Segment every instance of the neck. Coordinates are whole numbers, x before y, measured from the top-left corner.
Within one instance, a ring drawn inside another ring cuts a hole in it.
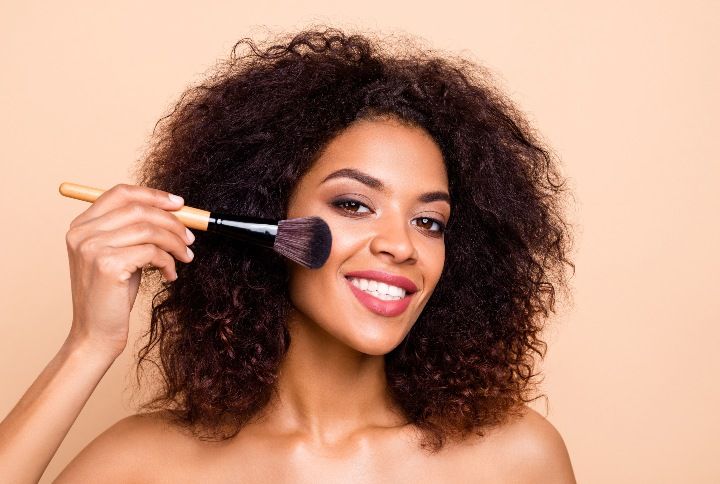
[[[352,434],[366,430],[402,426],[406,420],[394,409],[387,391],[387,383],[384,370],[384,356],[364,354],[339,341],[311,320],[295,311],[289,321],[291,344],[280,369],[276,397],[270,406],[269,423],[282,432],[299,433],[320,444],[336,442]]]

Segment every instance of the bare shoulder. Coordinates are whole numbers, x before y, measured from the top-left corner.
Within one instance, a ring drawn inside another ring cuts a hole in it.
[[[576,483],[575,478],[567,448],[561,435],[552,423],[539,413],[528,406],[524,406],[523,413],[520,417],[515,418],[496,430],[492,436],[496,444],[495,449],[500,453],[496,457],[505,464],[503,471],[508,478],[513,482],[552,483]]]
[[[121,419],[92,440],[68,465],[56,479],[55,483],[96,482],[118,483],[147,482],[147,471],[174,465],[165,456],[172,456],[178,462],[182,462],[183,451],[190,451],[190,440],[183,436],[170,422],[167,412],[160,411],[146,414],[137,414]]]
[[[552,483],[575,484],[575,478],[567,448],[562,437],[556,428],[543,416],[526,405],[521,416],[515,417],[499,427],[487,431],[485,436],[469,443],[461,454],[463,473],[481,476],[486,480],[492,482],[537,483]]]

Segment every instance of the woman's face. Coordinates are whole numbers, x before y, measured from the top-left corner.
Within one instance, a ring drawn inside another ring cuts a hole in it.
[[[334,338],[364,354],[385,355],[400,343],[416,321],[436,286],[444,266],[445,250],[443,229],[450,216],[448,182],[441,151],[434,141],[424,130],[383,119],[355,123],[331,141],[317,161],[298,183],[289,202],[288,218],[319,216],[327,222],[332,233],[332,248],[328,261],[320,269],[309,269],[293,263],[290,269],[290,296],[300,323],[316,325]]]

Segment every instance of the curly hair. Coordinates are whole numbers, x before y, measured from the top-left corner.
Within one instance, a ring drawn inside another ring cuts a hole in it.
[[[158,120],[147,152],[136,168],[137,183],[182,195],[189,206],[283,220],[291,191],[330,140],[357,120],[390,117],[427,131],[441,148],[447,171],[453,212],[445,233],[446,261],[436,289],[406,338],[384,357],[388,390],[395,404],[422,434],[421,448],[437,453],[448,440],[458,440],[500,424],[533,398],[537,386],[536,357],[544,358],[547,347],[540,334],[550,312],[554,312],[556,289],[568,289],[565,265],[575,267],[568,257],[571,241],[570,226],[563,218],[565,183],[559,172],[557,159],[522,114],[495,85],[486,69],[470,60],[420,47],[411,41],[383,43],[376,35],[347,33],[337,28],[313,27],[258,43],[246,37],[235,44],[229,59],[219,62],[199,85],[188,87],[169,114]],[[178,279],[154,287],[148,340],[137,356],[138,384],[143,363],[153,362],[163,381],[141,410],[161,409],[170,413],[176,423],[200,439],[226,439],[233,436],[266,406],[276,388],[279,366],[291,343],[286,321],[291,311],[287,267],[279,255],[261,248],[233,243],[209,233],[197,232],[194,263],[178,266]],[[145,268],[145,275],[157,275],[157,269]]]

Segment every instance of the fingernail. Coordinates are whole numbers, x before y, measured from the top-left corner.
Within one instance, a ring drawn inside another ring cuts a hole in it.
[[[184,203],[184,201],[182,197],[172,194],[168,194],[169,199],[174,203]]]
[[[186,227],[186,235],[187,239],[191,245],[195,240],[195,237],[193,233]]]
[[[189,247],[186,247],[188,256],[192,259],[193,257],[194,259],[194,254]]]

